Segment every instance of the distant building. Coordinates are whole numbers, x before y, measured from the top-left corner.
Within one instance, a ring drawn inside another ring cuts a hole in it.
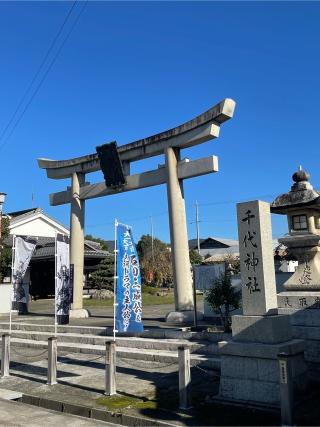
[[[216,237],[209,237],[205,239],[200,239],[200,255],[205,258],[214,257],[211,259],[215,259],[219,260],[227,254],[231,254],[235,256],[239,256],[239,245],[237,240],[227,239]],[[198,248],[197,243],[197,239],[189,240],[189,248],[197,250]]]
[[[10,224],[9,229],[11,235],[25,235],[41,237],[55,237],[55,233],[61,233],[69,236],[69,230],[63,225],[55,219],[47,215],[42,209],[38,208],[31,208],[33,209],[22,210],[24,211],[11,212],[6,214],[10,219]]]
[[[200,239],[200,255],[204,258],[204,262],[210,264],[221,263],[225,262],[225,258],[228,256],[239,258],[239,244],[238,240],[227,239],[216,237],[209,237],[205,239]],[[298,264],[296,260],[288,256],[287,250],[285,246],[279,243],[279,241],[275,239],[273,242],[275,265],[275,271],[278,272],[290,273],[294,272]],[[196,250],[198,249],[197,243],[197,239],[189,240],[189,248]]]

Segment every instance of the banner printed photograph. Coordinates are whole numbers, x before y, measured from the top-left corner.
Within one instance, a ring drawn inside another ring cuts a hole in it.
[[[19,309],[19,311],[26,312],[27,310],[27,296],[24,289],[23,284],[23,279],[25,275],[36,246],[36,241],[26,236],[15,236],[14,245],[14,251],[13,270],[12,274],[13,284],[13,297],[12,301],[13,305],[13,309]]]
[[[58,233],[56,239],[56,290],[55,288],[56,296],[56,314],[59,316],[65,316],[69,314],[70,307],[72,302],[72,284],[70,278],[69,251],[69,237],[65,235]]]

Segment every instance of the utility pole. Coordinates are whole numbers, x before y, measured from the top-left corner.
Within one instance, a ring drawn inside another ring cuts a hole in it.
[[[3,205],[5,201],[6,193],[0,192],[0,241],[1,243],[2,233],[2,219]]]
[[[200,254],[200,241],[199,224],[199,208],[197,200],[195,203],[196,211],[196,222],[195,220],[196,226],[197,244],[198,253]]]
[[[153,218],[151,214],[150,218],[151,224],[151,244],[152,258],[153,264],[154,262],[154,235]]]

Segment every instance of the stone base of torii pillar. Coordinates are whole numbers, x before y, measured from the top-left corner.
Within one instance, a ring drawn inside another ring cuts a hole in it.
[[[90,314],[88,310],[84,309],[71,309],[69,312],[69,317],[72,318],[86,318],[90,317]]]
[[[166,316],[166,322],[176,324],[193,323],[195,314],[194,310],[189,310],[187,311],[177,311],[169,312]],[[202,320],[203,318],[203,313],[201,312],[197,312],[197,320]]]

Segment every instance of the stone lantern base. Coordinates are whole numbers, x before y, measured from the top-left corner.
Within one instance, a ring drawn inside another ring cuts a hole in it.
[[[284,285],[285,290],[290,291],[320,291],[320,236],[310,233],[298,236],[291,236],[279,239],[281,243],[288,247],[290,254],[298,260],[298,266],[295,272]]]
[[[289,315],[292,329],[292,337],[305,340],[305,359],[312,373],[312,379],[320,382],[320,373],[318,368],[320,361],[320,292],[308,291],[287,291],[278,294],[278,310],[279,314],[285,314]]]

